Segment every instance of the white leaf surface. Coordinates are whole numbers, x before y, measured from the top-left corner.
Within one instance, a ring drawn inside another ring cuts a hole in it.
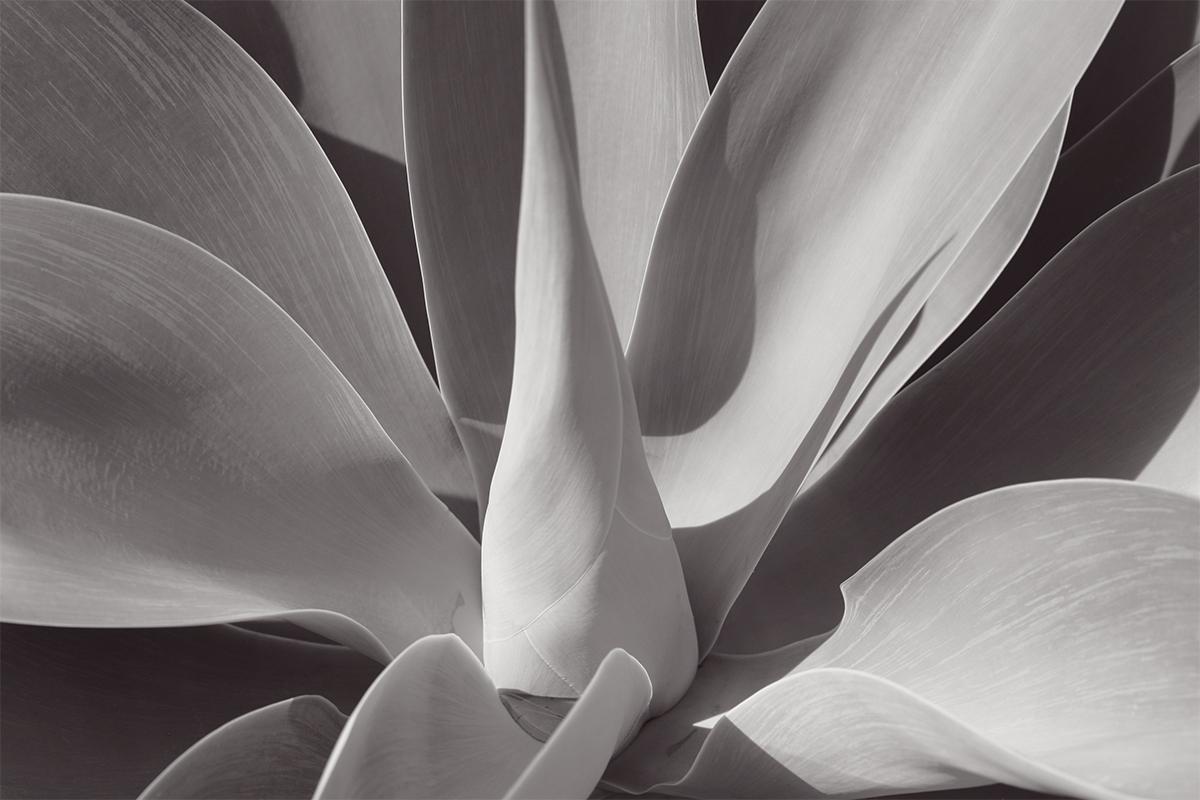
[[[472,481],[449,418],[344,188],[298,113],[262,70],[212,23],[182,2],[112,3],[27,2],[6,4],[0,94],[4,124],[0,134],[0,187],[7,192],[51,196],[112,210],[146,221],[196,243],[236,269],[283,307],[341,369],[433,491],[451,503],[473,501]]]
[[[487,497],[500,440],[494,429],[506,418],[513,359],[513,285],[521,180],[523,115],[523,12],[521,3],[475,3],[413,2],[405,4],[405,103],[410,184],[440,383],[475,471],[481,497]],[[559,73],[575,143],[575,164],[584,217],[620,335],[624,340],[631,326],[654,229],[671,177],[707,97],[693,2],[650,3],[581,1],[551,4],[556,30],[555,70]]]
[[[283,616],[384,659],[426,633],[455,631],[479,644],[478,545],[426,488],[340,372],[281,309],[240,275],[198,247],[153,226],[106,211],[53,199],[6,195],[2,198],[3,333],[3,547],[0,588],[5,621],[87,627],[172,626]]]
[[[567,79],[555,57],[560,44],[552,5],[530,4],[526,24],[527,74],[524,172],[515,285],[516,321],[513,388],[483,536],[484,660],[499,687],[550,697],[577,697],[612,649],[624,649],[644,666],[654,686],[654,714],[671,706],[687,687],[696,666],[695,634],[678,556],[643,453],[631,389],[581,205]]]
[[[941,508],[974,494],[1014,483],[1060,478],[1099,477],[1147,480],[1194,495],[1200,486],[1200,426],[1195,409],[1200,383],[1200,311],[1197,307],[1200,192],[1195,166],[1145,190],[1096,221],[1059,253],[997,316],[945,361],[895,398],[829,472],[797,498],[726,623],[720,647],[745,652],[768,649],[830,628],[843,611],[836,586],[912,525]]]
[[[332,753],[315,795],[315,799],[395,798],[481,798],[501,796],[535,756],[540,744],[526,734],[505,710],[493,684],[476,656],[454,635],[424,637],[409,647],[384,671],[351,715]]]
[[[1060,112],[1019,171],[941,279],[854,404],[804,483],[811,483],[821,476],[850,445],[870,421],[974,307],[1003,269],[1021,242],[1034,219],[1055,169],[1068,117],[1069,103]]]
[[[140,794],[140,800],[159,798],[174,800],[197,798],[263,800],[310,797],[347,717],[324,698],[309,695],[285,700],[250,712],[227,723],[206,736],[183,753]]]
[[[782,3],[765,5],[731,60],[685,152],[656,233],[629,352],[648,455],[677,537],[704,653],[803,478],[845,412],[1012,180],[1064,104],[1116,12],[1115,4]]]
[[[1186,798],[1200,790],[1200,634],[1195,624],[1200,608],[1200,503],[1194,498],[1139,484],[1102,480],[1074,480],[1012,486],[974,497],[933,515],[890,546],[843,586],[848,609],[838,630],[796,669],[716,719],[687,776],[658,789],[699,797],[852,797],[946,789],[995,782],[1086,798]]]
[[[636,660],[623,650],[614,650],[604,660],[577,702],[506,794],[505,798],[543,798],[547,800],[584,799],[590,797],[613,754],[636,733],[651,703],[652,687],[648,674]]]

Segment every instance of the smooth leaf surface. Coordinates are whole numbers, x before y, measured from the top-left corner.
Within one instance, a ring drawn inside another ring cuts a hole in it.
[[[405,6],[405,105],[410,182],[440,384],[472,463],[481,497],[486,497],[500,442],[496,429],[505,419],[513,367],[515,255],[520,201],[523,121],[523,11],[520,3],[475,3],[411,2]],[[707,98],[693,3],[593,2],[552,3],[556,31],[553,57],[570,117],[579,190],[592,244],[622,340],[630,330],[655,224],[678,159]]]
[[[1200,205],[1195,166],[1144,191],[1096,221],[1057,256],[998,315],[949,358],[895,398],[829,472],[797,498],[726,623],[721,649],[749,652],[768,649],[830,628],[843,611],[836,587],[905,530],[939,509],[974,494],[1014,483],[1071,477],[1151,478],[1163,486],[1195,494],[1200,483],[1200,421],[1195,410],[1200,378],[1197,253]]]
[[[263,800],[286,800],[311,797],[346,718],[336,707],[321,697],[308,695],[290,699],[258,709],[229,722],[203,738],[182,754],[141,793],[141,800],[157,798],[179,800],[195,798]]]
[[[954,334],[943,343],[924,365],[923,371],[944,359],[984,324],[1079,232],[1112,208],[1155,183],[1200,162],[1200,52],[1195,47],[1159,73],[1095,129],[1061,156],[1040,211],[1019,249],[989,291]]]
[[[545,798],[549,800],[590,797],[613,754],[637,731],[651,703],[652,688],[648,674],[636,660],[623,650],[614,650],[604,660],[577,702],[506,794],[505,798]]]
[[[549,697],[577,697],[612,649],[623,648],[644,666],[654,686],[654,714],[669,708],[687,687],[696,666],[695,634],[678,556],[642,450],[632,391],[582,209],[567,80],[555,55],[560,44],[553,5],[531,4],[527,13],[527,78],[524,170],[515,285],[515,340],[513,388],[483,536],[484,660],[498,686]]]
[[[268,294],[311,335],[365,399],[385,429],[435,493],[452,503],[471,502],[475,492],[454,430],[349,198],[314,138],[286,97],[248,56],[198,12],[182,3],[28,3],[6,5],[0,94],[5,122],[0,135],[0,187],[7,192],[51,196],[117,211],[174,232],[215,254]]]
[[[805,481],[814,482],[850,445],[868,423],[966,316],[1005,267],[1033,222],[1058,161],[1059,152],[1068,117],[1069,103],[1060,112],[1019,171],[942,278],[855,403]]]
[[[315,798],[480,798],[501,796],[538,752],[539,744],[519,727],[503,706],[491,680],[474,654],[454,635],[438,635],[418,640],[394,660],[367,692],[345,726],[315,793]]]
[[[656,234],[628,355],[650,461],[679,544],[704,653],[719,626],[795,492],[835,427],[1025,161],[1064,103],[1116,12],[1114,4],[782,3],[766,4],[727,67],[685,152]]]
[[[0,630],[0,744],[0,792],[5,797],[70,798],[131,798],[144,789],[174,758],[210,731],[247,712],[297,695],[320,694],[349,714],[380,669],[378,663],[344,647],[309,643],[246,631],[231,626],[135,630],[84,630],[4,624]]]
[[[280,308],[236,272],[192,244],[153,226],[106,211],[53,199],[6,195],[0,201],[4,280],[0,345],[3,349],[3,557],[0,586],[5,621],[86,627],[171,626],[283,616],[384,659],[424,634],[453,630],[479,643],[478,546],[427,489],[342,375]]]
[[[848,610],[836,632],[791,674],[760,691],[716,720],[689,773],[668,790],[694,796],[855,796],[936,790],[997,781],[1080,797],[1194,797],[1200,773],[1200,634],[1194,624],[1200,609],[1200,505],[1195,498],[1135,483],[1078,479],[1008,487],[967,499],[929,518],[895,542],[843,586]]]

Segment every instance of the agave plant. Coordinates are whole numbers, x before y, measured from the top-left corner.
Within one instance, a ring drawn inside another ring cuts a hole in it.
[[[1119,4],[1095,3],[768,2],[708,95],[693,4],[660,2],[277,4],[302,92],[269,75],[212,21],[184,3],[6,2],[2,9],[3,505],[4,771],[7,796],[282,797],[587,797],[595,791],[699,797],[870,796],[1003,784],[1086,798],[1185,798],[1200,792],[1200,544],[1197,283],[1197,49],[1188,51],[1062,154],[1072,92],[1113,22]],[[331,149],[342,141],[406,162],[437,381],[433,381],[345,189],[305,121]],[[901,390],[1008,265],[1038,274],[960,348]],[[1166,96],[1168,126],[1144,124]]]

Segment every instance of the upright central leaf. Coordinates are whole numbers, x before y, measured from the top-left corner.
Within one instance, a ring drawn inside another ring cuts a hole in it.
[[[485,525],[483,563],[485,662],[497,685],[544,696],[577,697],[610,649],[623,648],[644,664],[653,684],[652,714],[672,705],[689,684],[696,665],[696,641],[691,612],[670,527],[646,464],[632,390],[582,209],[571,94],[554,7],[531,3],[526,18],[526,120],[515,294],[516,319],[513,387]]]

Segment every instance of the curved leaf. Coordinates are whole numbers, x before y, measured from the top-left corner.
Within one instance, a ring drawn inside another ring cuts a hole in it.
[[[506,794],[505,798],[581,798],[590,797],[612,755],[636,733],[651,703],[652,688],[649,676],[638,661],[622,650],[614,650],[604,660],[577,702]]]
[[[481,497],[486,497],[500,444],[494,429],[506,418],[513,364],[513,283],[521,183],[523,98],[523,13],[521,3],[474,3],[412,2],[404,4],[406,133],[415,221],[441,386],[471,460]],[[692,2],[633,2],[560,2],[551,8],[557,24],[555,67],[563,83],[564,103],[571,115],[582,210],[621,338],[631,326],[654,226],[681,152],[707,98]]]
[[[688,775],[664,789],[693,796],[859,796],[944,789],[997,781],[1088,798],[1194,796],[1200,774],[1200,633],[1194,623],[1200,611],[1200,501],[1171,492],[1131,483],[1101,480],[1073,480],[1014,486],[973,497],[928,518],[886,549],[843,587],[848,609],[838,630],[790,675],[763,689],[716,720]]]
[[[311,797],[329,754],[347,718],[330,703],[319,696],[301,696],[258,709],[229,722],[206,736],[183,753],[140,794],[140,800],[197,798],[263,800]]]
[[[405,650],[378,678],[355,709],[335,746],[314,798],[478,798],[498,796],[519,777],[540,746],[515,723],[500,701],[494,686],[474,654],[454,635],[424,637]]]
[[[1049,127],[1112,20],[1115,4],[780,3],[766,4],[726,69],[685,153],[658,226],[629,353],[649,458],[680,548],[704,652],[802,480],[842,417]]]
[[[516,273],[516,324],[513,389],[483,537],[484,657],[489,673],[499,686],[541,696],[577,697],[612,649],[624,648],[645,667],[654,686],[654,714],[669,708],[688,686],[696,665],[695,634],[679,561],[643,452],[630,384],[589,237],[578,188],[567,78],[554,56],[560,43],[552,5],[530,4],[527,19],[528,66],[524,173]]]
[[[231,626],[137,630],[84,630],[4,624],[0,629],[0,758],[0,793],[5,797],[70,798],[133,798],[176,756],[214,728],[252,710],[300,694],[321,694],[349,713],[380,670],[379,664],[345,647],[309,643],[249,632]]]
[[[893,400],[825,476],[798,496],[727,622],[721,647],[753,653],[828,629],[842,614],[836,586],[905,530],[944,506],[988,489],[1025,481],[1072,477],[1153,478],[1164,486],[1196,494],[1200,481],[1200,422],[1194,409],[1200,385],[1200,312],[1197,308],[1200,195],[1195,166],[1135,196],[1094,223],[1048,264],[989,324],[939,366]]]
[[[868,423],[963,319],[997,277],[1021,242],[1034,219],[1056,166],[1068,115],[1069,103],[1060,112],[1019,171],[942,278],[855,403],[805,481],[810,483],[820,477],[850,445]]]
[[[0,94],[5,122],[0,137],[3,191],[57,197],[124,213],[185,237],[228,263],[274,299],[311,335],[362,395],[389,434],[436,493],[450,501],[475,495],[462,453],[435,386],[422,361],[364,231],[337,176],[293,106],[258,66],[200,13],[181,3],[27,3],[6,5]]]
[[[3,349],[3,562],[0,567],[4,619],[28,623],[97,627],[192,625],[303,613],[294,621],[384,658],[425,633],[456,630],[479,642],[478,546],[428,491],[346,380],[283,311],[242,277],[204,251],[155,227],[109,212],[52,199],[5,195],[0,201],[4,277],[0,345]]]

